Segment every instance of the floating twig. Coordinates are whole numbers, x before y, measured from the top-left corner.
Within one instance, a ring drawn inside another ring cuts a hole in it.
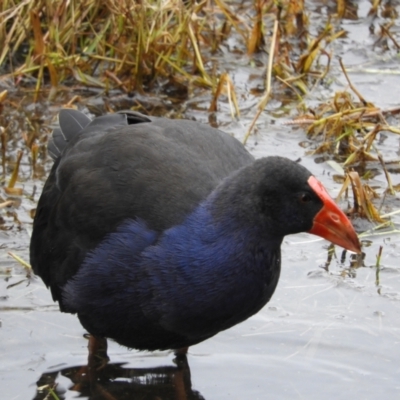
[[[8,252],[8,254],[12,257],[18,262],[22,265],[27,272],[27,277],[30,278],[32,274],[32,268],[30,264],[17,255],[11,252]]]

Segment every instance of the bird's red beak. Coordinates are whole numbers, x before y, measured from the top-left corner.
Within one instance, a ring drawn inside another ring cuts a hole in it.
[[[361,247],[356,233],[351,223],[344,213],[339,208],[334,201],[329,195],[323,185],[312,175],[308,180],[310,186],[319,197],[323,203],[323,207],[319,212],[314,219],[314,224],[309,232],[324,238],[352,252],[361,253]]]

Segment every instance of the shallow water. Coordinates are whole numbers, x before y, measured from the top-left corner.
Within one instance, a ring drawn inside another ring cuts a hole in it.
[[[175,364],[172,353],[138,353],[109,342],[110,364],[103,372],[95,386],[82,379],[82,370],[87,360],[87,343],[83,330],[75,316],[61,314],[39,278],[26,279],[26,272],[6,253],[11,251],[27,261],[31,221],[30,212],[35,206],[43,179],[31,179],[30,165],[26,162],[21,171],[25,196],[16,211],[19,223],[3,210],[1,215],[8,230],[0,230],[0,355],[0,399],[44,399],[49,392],[44,385],[57,383],[56,391],[60,398],[123,399],[266,399],[350,399],[397,399],[400,395],[400,248],[400,237],[397,233],[363,237],[365,257],[359,268],[351,268],[349,255],[336,248],[336,258],[325,268],[328,243],[310,235],[304,234],[286,237],[282,247],[282,275],[277,289],[270,303],[249,320],[190,349],[188,359],[190,370],[182,363]],[[376,39],[368,34],[369,1],[359,1],[359,20],[345,20],[341,23],[348,36],[335,44],[335,53],[342,56],[353,82],[366,99],[385,109],[399,105],[398,96],[398,57],[395,52],[373,47]],[[284,100],[275,95],[257,124],[257,134],[248,141],[248,148],[256,157],[277,154],[302,161],[326,186],[333,196],[341,189],[330,177],[336,173],[327,162],[316,162],[299,143],[306,140],[304,132],[286,125],[291,111],[278,118]],[[222,62],[229,71],[240,99],[241,117],[239,122],[231,119],[227,102],[220,101],[215,124],[241,138],[253,117],[258,99],[247,94],[262,78],[263,68],[251,67],[228,52]],[[306,100],[311,107],[338,90],[343,90],[347,84],[339,71],[337,59],[333,59],[332,74],[335,79],[329,87],[321,87],[308,95]],[[209,94],[188,102],[186,115],[208,123]],[[399,160],[399,137],[389,133],[377,146],[386,161]],[[41,115],[41,126],[46,127],[59,107],[43,104],[26,111]],[[382,194],[387,185],[382,171],[368,183]],[[399,195],[386,201],[385,212],[400,209]],[[383,246],[379,284],[376,284],[376,258],[379,246]],[[323,2],[313,1],[309,5],[324,16],[329,11]],[[12,152],[21,147],[20,133],[16,126]],[[392,174],[393,184],[399,183],[399,174]],[[36,184],[38,188],[33,199],[28,199]],[[395,215],[392,220],[399,226],[400,217]],[[181,381],[185,384],[186,395],[182,394]],[[51,163],[46,162],[43,167],[47,171]],[[376,164],[370,163],[369,168],[380,168]],[[398,121],[392,119],[391,124],[399,126]]]

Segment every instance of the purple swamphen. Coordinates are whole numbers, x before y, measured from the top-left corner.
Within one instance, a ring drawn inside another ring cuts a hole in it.
[[[54,300],[58,301],[62,312],[77,313],[83,327],[95,338],[110,338],[127,347],[144,350],[187,348],[239,323],[259,311],[270,299],[278,283],[281,262],[280,247],[285,235],[306,231],[320,236],[353,252],[361,252],[358,238],[349,220],[329,196],[320,182],[302,165],[281,157],[253,158],[239,141],[221,131],[193,121],[150,117],[134,112],[127,111],[90,119],[78,110],[62,109],[59,116],[60,127],[54,131],[47,149],[55,162],[41,195],[34,220],[30,251],[33,269],[51,290]]]

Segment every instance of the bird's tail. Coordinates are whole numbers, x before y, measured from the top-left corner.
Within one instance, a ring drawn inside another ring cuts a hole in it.
[[[98,117],[92,120],[80,111],[72,109],[61,109],[59,115],[59,127],[54,129],[51,137],[48,142],[47,148],[49,153],[53,160],[56,160],[63,152],[68,143],[75,137],[85,129],[85,131],[91,130],[95,131],[99,130],[110,130],[119,128],[124,126],[141,123],[151,122],[151,118],[137,112],[128,110],[120,111],[114,114],[109,114]]]
[[[71,109],[61,109],[59,115],[59,127],[54,129],[51,137],[48,142],[47,148],[49,153],[53,160],[55,160],[60,156],[70,140],[77,134],[83,130],[86,126],[90,124],[91,119],[81,112],[77,110]]]

